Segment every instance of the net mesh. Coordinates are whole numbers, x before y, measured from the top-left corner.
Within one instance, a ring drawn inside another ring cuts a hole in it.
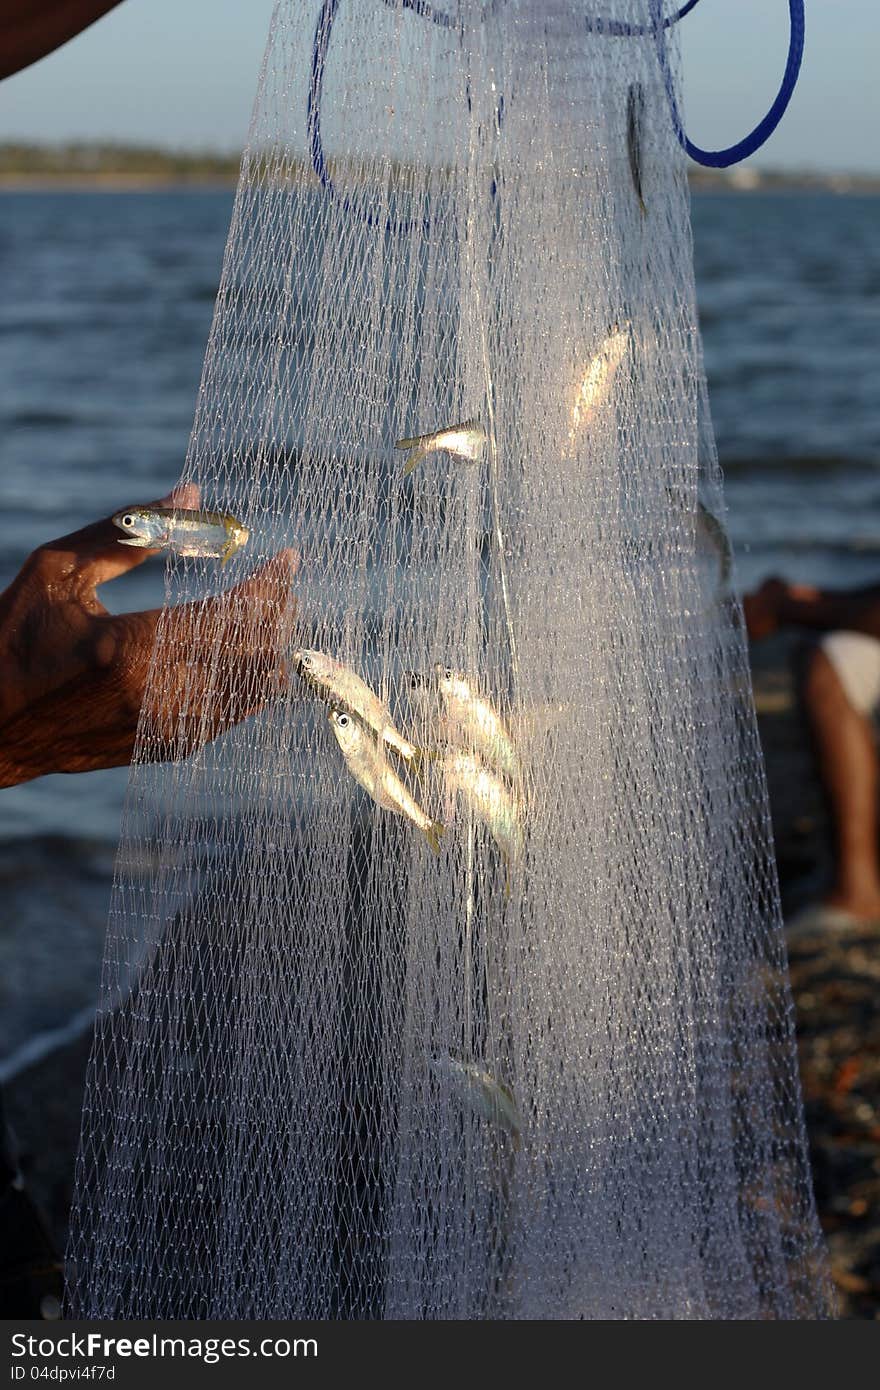
[[[684,162],[670,120],[649,0],[617,0],[616,18],[646,30],[628,38],[594,25],[565,0],[464,0],[447,14],[414,0],[278,0],[244,158],[184,479],[249,526],[251,541],[221,571],[213,560],[172,558],[125,812],[83,1126],[68,1268],[68,1310],[83,1318],[808,1318],[828,1311],[828,1284],[808,1169],[765,791],[701,362]],[[176,622],[172,605],[210,597],[285,546],[300,565],[280,600],[259,589]]]

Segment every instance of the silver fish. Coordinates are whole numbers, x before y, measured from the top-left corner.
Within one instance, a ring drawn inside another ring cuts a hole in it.
[[[479,421],[471,420],[466,422],[438,430],[432,433],[399,439],[395,444],[396,448],[410,450],[404,469],[404,475],[410,474],[424,458],[433,452],[445,451],[460,459],[471,462],[479,461],[487,441],[486,431]]]
[[[333,733],[341,749],[349,770],[355,778],[381,808],[404,815],[422,831],[434,853],[438,855],[444,827],[442,823],[433,820],[414,799],[389,765],[379,743],[368,728],[352,714],[345,710],[330,708],[328,715]]]
[[[460,793],[478,818],[485,824],[508,863],[517,861],[521,857],[524,847],[521,803],[498,776],[483,764],[476,755],[458,751],[448,753],[444,761],[444,771],[447,787],[454,792]]]
[[[571,428],[568,442],[573,443],[579,430],[585,425],[608,397],[614,377],[625,355],[630,341],[629,324],[613,329],[588,364],[571,411]]]
[[[456,741],[480,753],[486,761],[513,780],[521,779],[522,769],[514,742],[501,717],[490,701],[475,693],[467,677],[437,663],[433,669],[451,733]]]
[[[477,1064],[463,1062],[450,1056],[430,1060],[434,1072],[449,1079],[458,1097],[481,1117],[505,1130],[512,1138],[514,1148],[519,1149],[521,1133],[521,1120],[513,1092],[509,1086],[493,1077],[489,1071]]]
[[[726,530],[720,519],[698,499],[697,504],[698,521],[711,542],[717,550],[719,562],[719,590],[727,589],[732,573],[733,559],[732,545]]]
[[[631,174],[641,213],[646,215],[646,206],[643,197],[641,163],[642,129],[644,110],[644,91],[641,84],[637,82],[629,86],[627,97],[627,147]]]
[[[299,649],[293,653],[292,662],[300,676],[324,691],[339,704],[355,714],[401,756],[418,767],[422,757],[421,751],[403,737],[395,727],[388,707],[357,673],[329,655],[313,649]]]
[[[227,513],[169,507],[152,507],[134,506],[118,512],[112,517],[113,523],[126,534],[118,538],[119,544],[142,548],[170,551],[178,555],[220,559],[225,564],[235,552],[247,543],[250,532],[235,517]]]
[[[718,562],[718,577],[717,596],[722,596],[726,593],[732,576],[733,564],[733,548],[727,531],[722,521],[698,496],[696,500],[696,510],[697,532],[702,534],[716,553]],[[680,508],[686,508],[691,504],[685,494],[672,488],[667,488],[667,494],[672,502]]]

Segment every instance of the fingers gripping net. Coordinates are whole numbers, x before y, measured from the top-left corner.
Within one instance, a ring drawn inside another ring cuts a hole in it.
[[[765,795],[701,366],[683,160],[668,111],[648,0],[619,0],[618,11],[642,36],[603,34],[568,3],[461,3],[449,16],[392,0],[280,1],[275,16],[240,181],[185,477],[249,528],[251,540],[221,571],[211,559],[171,560],[167,603],[208,602],[162,620],[131,780],[109,930],[101,1010],[89,1073],[69,1264],[69,1308],[80,1316],[385,1318],[807,1317],[827,1309],[827,1284],[807,1165]],[[299,553],[298,573],[268,567],[223,605],[210,598],[285,546]]]

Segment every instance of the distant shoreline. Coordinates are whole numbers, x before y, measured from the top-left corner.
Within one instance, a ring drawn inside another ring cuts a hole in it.
[[[0,174],[0,193],[73,193],[77,192],[100,193],[235,192],[238,179],[217,176],[195,177],[116,172],[99,174]],[[812,193],[835,197],[880,195],[880,181],[838,179],[818,180],[762,179],[756,182],[739,182],[728,179],[710,179],[697,174],[689,180],[692,194],[710,193],[731,196]]]
[[[0,192],[108,191],[113,192],[198,191],[235,189],[242,169],[242,152],[174,151],[158,147],[75,141],[61,145],[42,145],[20,142],[0,142]],[[756,168],[746,163],[721,172],[690,164],[687,174],[692,191],[736,193],[813,192],[840,195],[880,194],[880,174],[819,173],[808,170],[785,171]],[[304,179],[318,187],[318,181],[307,159],[285,157],[282,151],[268,148],[262,153],[251,151],[248,161],[253,177],[279,179],[288,184]],[[388,177],[395,178],[395,168],[392,164]]]
[[[69,175],[65,176],[36,175],[0,175],[0,193],[17,192],[136,192],[147,193],[169,191],[179,192],[234,191],[238,180],[215,177],[205,178],[176,178],[166,175],[146,175],[114,173],[88,176]]]
[[[200,179],[142,176],[123,173],[88,177],[4,176],[0,175],[0,195],[11,193],[136,193],[145,194],[169,192],[179,193],[234,192],[238,181],[215,178]],[[722,182],[691,180],[691,194],[713,194],[732,197],[747,197],[757,195],[792,195],[810,193],[832,197],[875,197],[880,195],[880,184],[843,186],[813,183],[762,183],[758,186],[742,187]]]

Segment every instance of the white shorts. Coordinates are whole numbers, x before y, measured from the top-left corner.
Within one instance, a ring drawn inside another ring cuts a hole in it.
[[[849,702],[857,710],[868,717],[880,713],[880,640],[862,633],[850,631],[836,631],[826,635],[819,644],[837,674]]]

